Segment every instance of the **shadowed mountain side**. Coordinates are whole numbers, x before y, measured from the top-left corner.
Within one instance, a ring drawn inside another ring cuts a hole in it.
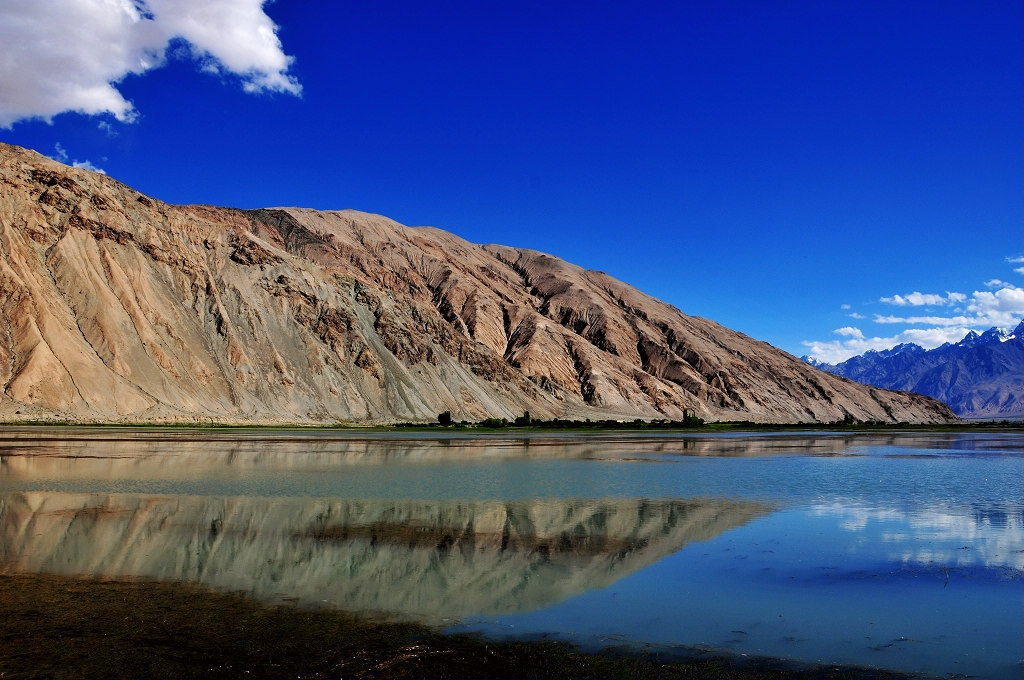
[[[100,577],[136,577],[172,581],[193,581],[221,590],[247,592],[262,600],[293,599],[306,606],[329,606],[355,611],[382,612],[440,622],[444,618],[534,610],[593,588],[604,587],[694,541],[706,540],[768,511],[760,504],[719,500],[663,501],[634,500],[486,502],[435,502],[224,498],[192,496],[166,498],[129,495],[11,492],[0,495],[0,570]]]
[[[172,206],[143,195],[106,176],[65,166],[18,147],[0,144],[0,418],[126,421],[304,422],[430,420],[447,410],[458,420],[517,416],[528,410],[538,418],[682,418],[687,412],[706,419],[778,422],[828,422],[846,419],[945,423],[956,418],[944,404],[916,395],[875,389],[820,371],[777,349],[702,318],[690,316],[600,272],[588,271],[549,255],[510,247],[474,245],[437,228],[408,228],[384,217],[352,211],[289,209],[242,210],[204,206]]]

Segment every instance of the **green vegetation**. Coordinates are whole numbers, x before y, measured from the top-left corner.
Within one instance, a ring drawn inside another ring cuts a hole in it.
[[[670,420],[666,419],[647,421],[638,418],[633,420],[616,420],[612,419],[596,420],[586,419],[582,421],[563,419],[541,420],[532,417],[529,411],[525,411],[523,415],[510,422],[507,418],[489,417],[476,423],[462,422],[454,426],[450,410],[438,415],[437,424],[442,427],[454,427],[480,429],[529,428],[543,430],[562,430],[585,429],[620,430],[655,429],[668,430],[701,428],[705,426],[704,420],[686,412],[682,420]],[[405,428],[434,427],[434,423],[424,423],[407,422],[395,424],[395,427]]]
[[[844,419],[828,423],[813,422],[772,424],[749,421],[709,422],[687,413],[682,420],[657,419],[653,420],[634,419],[630,420],[603,419],[599,420],[577,420],[561,419],[543,420],[532,417],[527,410],[523,415],[510,422],[507,418],[490,417],[475,423],[465,421],[441,423],[444,427],[465,430],[576,430],[671,431],[683,430],[710,431],[734,430],[739,431],[872,431],[876,430],[885,431],[923,430],[932,431],[972,431],[982,429],[1015,430],[1024,431],[1024,423],[1017,421],[994,421],[976,422],[966,421],[948,424],[916,424],[907,422],[859,421],[848,414]],[[407,429],[431,429],[437,427],[437,423],[406,422],[395,424],[389,427]],[[450,418],[450,411],[438,416],[439,423],[446,413]]]
[[[83,428],[165,431],[177,430],[211,432],[335,431],[386,432],[395,429],[432,431],[440,428],[470,431],[484,429],[501,429],[535,431],[584,430],[665,431],[680,430],[712,432],[725,430],[746,431],[909,431],[974,431],[983,430],[1024,431],[1024,420],[966,421],[944,424],[918,424],[906,422],[861,421],[849,417],[831,423],[809,422],[771,424],[741,421],[706,422],[702,419],[688,415],[682,420],[654,419],[613,420],[572,420],[564,419],[542,420],[531,417],[529,411],[511,421],[505,418],[488,418],[475,423],[464,420],[457,422],[448,410],[438,415],[436,422],[404,422],[385,425],[372,425],[344,422],[324,424],[286,423],[265,425],[240,423],[208,422],[83,422],[48,420],[0,421],[0,427]]]
[[[567,644],[553,641],[495,642],[472,636],[448,636],[422,625],[371,620],[343,612],[261,604],[240,594],[213,593],[196,585],[131,581],[94,581],[47,575],[6,575],[0,582],[0,600],[5,614],[0,618],[0,678],[257,678],[280,677],[422,678],[893,678],[911,677],[879,670],[825,665],[798,665],[775,659],[753,659],[683,649],[672,657],[621,650],[587,654]]]
[[[522,416],[516,418],[514,422],[515,426],[528,426],[532,425],[533,420],[529,411],[527,409]]]

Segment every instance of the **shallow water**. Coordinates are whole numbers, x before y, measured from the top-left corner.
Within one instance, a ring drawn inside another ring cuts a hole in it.
[[[558,636],[589,646],[628,644],[667,650],[690,647],[818,662],[867,664],[939,675],[1021,677],[1024,596],[1024,471],[1020,433],[786,434],[502,436],[371,435],[350,433],[194,432],[25,428],[0,431],[0,571],[189,580],[218,589],[247,592],[260,599],[391,615],[501,636]]]

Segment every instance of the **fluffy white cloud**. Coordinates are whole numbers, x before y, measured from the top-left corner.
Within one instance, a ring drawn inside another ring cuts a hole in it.
[[[944,295],[919,293],[881,298],[881,302],[903,307],[932,306],[947,306],[948,315],[936,314],[905,316],[875,314],[872,322],[885,326],[903,325],[908,327],[898,332],[867,336],[860,328],[848,326],[832,331],[842,339],[823,341],[804,341],[803,345],[808,348],[808,355],[819,361],[837,363],[870,350],[885,350],[902,343],[914,343],[926,349],[932,349],[948,342],[958,342],[971,331],[982,333],[992,327],[1009,328],[1016,326],[1024,316],[1024,289],[997,279],[991,279],[985,285],[996,290],[975,291],[969,295],[948,292]],[[855,318],[864,318],[855,312],[848,315]]]
[[[932,349],[948,342],[954,343],[963,339],[972,329],[967,327],[950,326],[941,328],[917,329],[907,329],[894,335],[867,337],[862,335],[844,340],[820,341],[804,341],[803,345],[808,348],[807,355],[819,361],[835,364],[870,350],[881,351],[905,343],[914,343],[926,349]]]
[[[190,43],[197,55],[205,61],[208,69],[222,70],[241,75],[246,91],[272,90],[299,95],[301,89],[296,79],[286,74],[293,59],[285,55],[276,33],[276,26],[261,8],[266,0],[146,0],[149,9],[168,37],[181,37]]]
[[[1016,326],[1024,313],[1024,289],[994,278],[984,285],[997,290],[974,291],[969,296],[961,293],[948,293],[944,296],[940,295],[915,293],[905,296],[896,295],[889,298],[881,298],[881,301],[902,306],[911,305],[915,306],[924,305],[930,306],[957,305],[950,311],[956,314],[936,314],[909,316],[875,315],[874,322],[883,324],[929,325],[947,327],[967,327],[985,330],[992,327]]]
[[[15,121],[31,118],[49,119],[68,110],[90,115],[110,114],[124,123],[133,120],[135,110],[115,86],[128,74],[140,74],[164,64],[166,48],[173,38],[185,40],[206,70],[236,74],[248,92],[265,90],[299,94],[302,88],[288,72],[292,58],[285,55],[275,32],[277,28],[262,9],[263,0],[19,0],[5,0],[0,22],[0,127],[10,127]]]
[[[890,297],[884,297],[880,299],[881,302],[898,306],[941,306],[963,302],[966,298],[965,294],[954,292],[949,292],[945,295],[935,294],[925,294],[916,291],[905,296],[897,295]]]
[[[874,322],[881,324],[925,324],[943,326],[963,326],[970,323],[970,319],[965,316],[946,317],[938,316],[918,316],[900,317],[892,315],[875,315]]]
[[[996,326],[1005,325],[1014,319],[1019,318],[1024,310],[1024,289],[1007,284],[1002,288],[994,291],[975,291],[970,302],[967,306],[967,310],[975,315],[980,319],[991,319]]]

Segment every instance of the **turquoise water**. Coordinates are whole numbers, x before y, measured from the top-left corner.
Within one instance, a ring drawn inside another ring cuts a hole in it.
[[[587,646],[634,645],[666,651],[689,648],[817,662],[867,664],[942,676],[1021,677],[1024,652],[1024,459],[1020,432],[988,433],[633,435],[438,437],[314,433],[183,433],[144,431],[9,429],[0,434],[0,570],[188,580],[265,599],[407,617],[497,636],[558,636]]]

